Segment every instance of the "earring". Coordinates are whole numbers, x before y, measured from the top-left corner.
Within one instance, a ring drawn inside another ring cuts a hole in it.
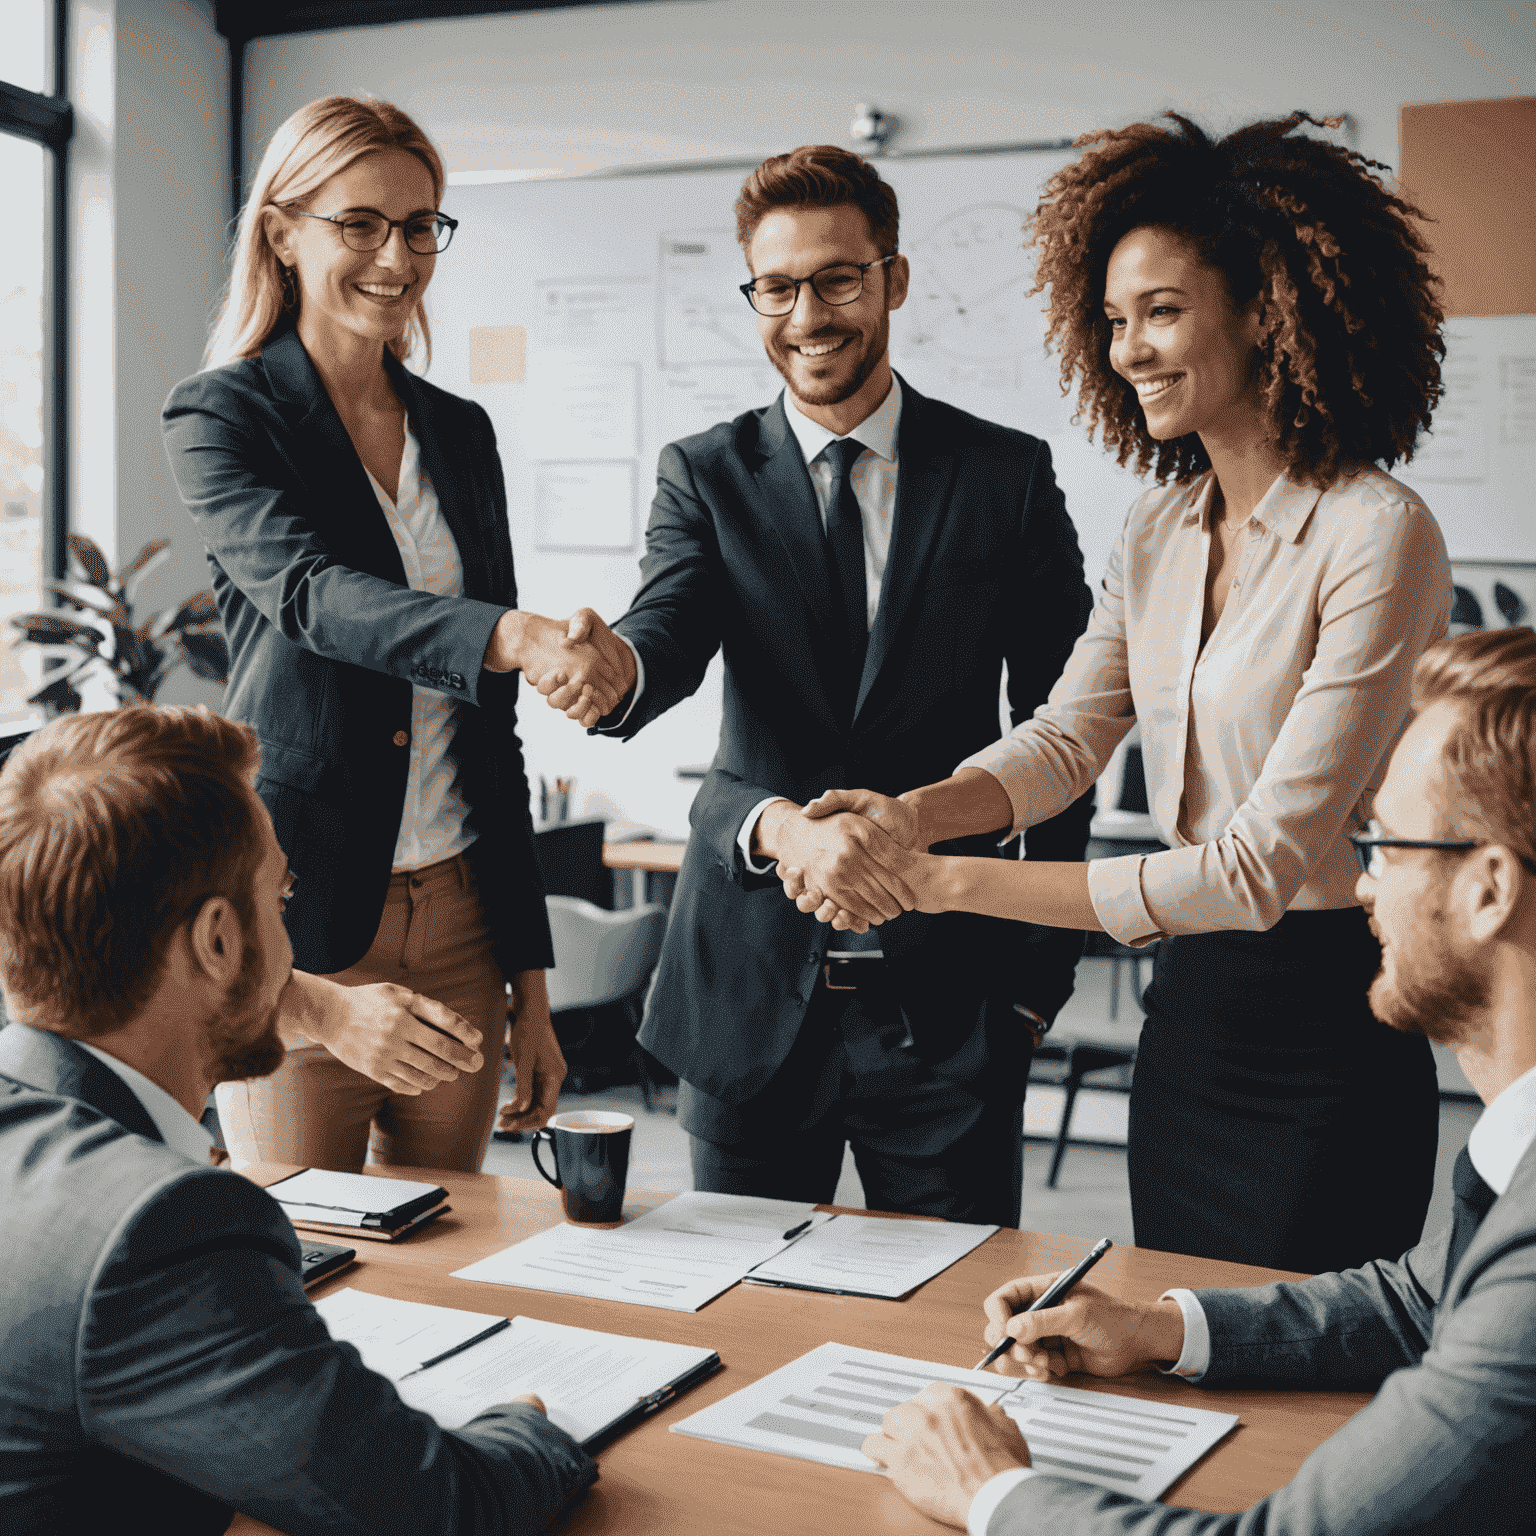
[[[298,298],[296,277],[293,267],[287,264],[281,264],[281,280],[283,292],[283,308],[288,309],[295,306]]]

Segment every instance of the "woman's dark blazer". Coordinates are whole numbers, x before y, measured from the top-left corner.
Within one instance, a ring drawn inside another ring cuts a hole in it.
[[[263,748],[257,788],[298,881],[286,918],[298,968],[326,975],[361,960],[374,940],[386,896],[407,783],[413,684],[463,700],[451,749],[476,840],[467,852],[504,975],[552,965],[551,943],[528,806],[528,790],[515,712],[519,673],[490,674],[480,665],[495,622],[517,599],[505,490],[492,427],[484,409],[424,382],[385,353],[392,384],[405,402],[424,465],[460,553],[465,597],[448,598],[410,589],[395,541],[356,451],[296,331],[289,327],[268,341],[260,355],[192,376],[174,388],[161,419],[173,474],[204,543],[230,652],[226,715],[255,727]]]

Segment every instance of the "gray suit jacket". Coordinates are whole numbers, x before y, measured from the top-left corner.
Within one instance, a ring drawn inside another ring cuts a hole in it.
[[[1120,1536],[1156,1532],[1158,1536],[1445,1536],[1511,1536],[1536,1530],[1536,1147],[1532,1145],[1454,1272],[1446,1274],[1449,1232],[1416,1247],[1399,1262],[1384,1261],[1298,1283],[1197,1293],[1210,1325],[1212,1355],[1203,1384],[1379,1388],[1375,1399],[1307,1459],[1292,1482],[1245,1512],[1221,1516],[1167,1508],[1052,1475],[1026,1479],[996,1510],[986,1536]]]
[[[453,1434],[402,1404],[392,1383],[364,1368],[353,1346],[334,1343],[302,1289],[295,1233],[274,1199],[228,1170],[194,1166],[163,1143],[151,1119],[120,1079],[70,1040],[12,1023],[0,1036],[0,1530],[61,1536],[131,1527],[175,1535],[222,1532],[237,1508],[296,1536],[533,1532],[596,1476],[596,1466],[572,1440],[526,1404],[493,1408]]]

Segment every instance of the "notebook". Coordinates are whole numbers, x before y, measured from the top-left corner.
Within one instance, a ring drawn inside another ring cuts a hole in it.
[[[294,1224],[317,1230],[354,1233],[359,1236],[393,1236],[440,1213],[448,1194],[443,1188],[430,1184],[309,1168],[267,1187]]]

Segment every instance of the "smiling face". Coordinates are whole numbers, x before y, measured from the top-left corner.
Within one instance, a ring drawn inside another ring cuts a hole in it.
[[[1221,271],[1203,261],[1190,241],[1161,227],[1142,227],[1120,239],[1107,266],[1104,307],[1111,329],[1109,365],[1134,386],[1152,438],[1168,440],[1192,434],[1249,436],[1264,429],[1265,419],[1256,366],[1262,323],[1258,300],[1238,310]]]
[[[1382,965],[1369,990],[1370,1007],[1380,1020],[1401,1031],[1453,1044],[1465,1038],[1488,1013],[1491,983],[1477,946],[1457,919],[1454,885],[1467,862],[1456,854],[1429,849],[1382,848],[1380,878],[1362,875],[1356,889],[1382,947]],[[1455,704],[1433,703],[1413,721],[1396,750],[1374,806],[1382,837],[1416,840],[1456,837],[1443,826],[1441,768],[1447,737],[1456,720]]]
[[[825,305],[808,282],[801,285],[794,309],[785,315],[756,317],[765,350],[798,402],[813,406],[835,406],[867,391],[872,411],[890,388],[889,313],[905,301],[908,278],[907,260],[900,256],[885,269],[869,268],[861,296],[849,305]],[[799,279],[840,263],[856,264],[877,261],[885,254],[876,247],[866,215],[857,206],[847,205],[777,209],[765,215],[754,231],[747,254],[749,267],[755,279],[772,274]]]
[[[268,239],[282,262],[296,271],[300,293],[299,330],[310,352],[365,342],[384,345],[401,337],[434,272],[436,256],[416,254],[407,247],[403,229],[392,229],[384,246],[372,251],[355,251],[346,244],[340,226],[271,208],[265,214]],[[394,222],[437,211],[432,176],[423,162],[405,150],[391,149],[367,154],[324,183],[305,203],[308,212],[343,219],[348,212],[371,210]]]

